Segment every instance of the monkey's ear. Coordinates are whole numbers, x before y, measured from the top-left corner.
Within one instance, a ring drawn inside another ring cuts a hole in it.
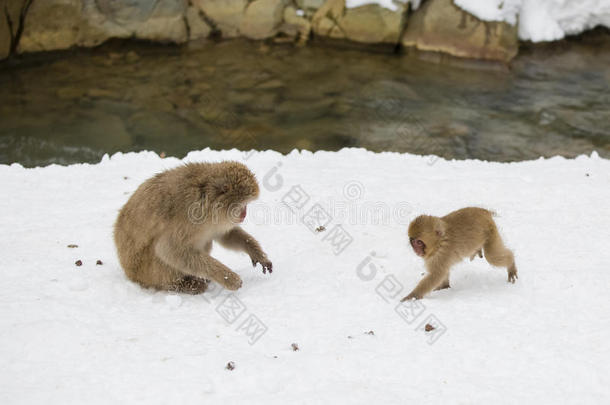
[[[230,184],[228,184],[228,182],[223,179],[219,179],[219,180],[213,182],[213,186],[214,192],[218,194],[218,195],[222,194],[226,194],[230,189]]]
[[[199,183],[198,186],[198,190],[202,199],[205,199],[207,192],[206,188],[207,184],[205,183]]]
[[[442,220],[438,219],[440,220],[436,221],[434,229],[435,229],[435,232],[438,237],[442,237],[445,235],[446,231],[446,223]]]

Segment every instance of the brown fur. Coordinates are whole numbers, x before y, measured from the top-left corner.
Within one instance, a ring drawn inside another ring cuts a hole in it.
[[[230,290],[236,290],[242,286],[241,278],[222,263],[210,256],[213,239],[227,247],[248,253],[254,265],[258,262],[263,265],[263,271],[271,270],[271,263],[256,240],[238,226],[239,220],[235,214],[240,212],[245,214],[246,204],[258,197],[259,189],[255,177],[246,166],[238,162],[190,163],[161,173],[145,181],[135,192],[121,210],[115,225],[114,236],[120,262],[128,278],[146,287],[191,293],[204,292],[210,279]]]
[[[518,278],[513,253],[505,247],[492,217],[493,213],[482,208],[468,207],[453,212],[443,217],[437,217],[425,215],[420,216],[413,220],[409,226],[408,232],[411,243],[417,254],[419,240],[425,245],[423,255],[428,274],[424,277],[412,292],[403,299],[420,299],[434,289],[450,288],[449,277],[450,268],[465,257],[469,257],[472,261],[476,255],[483,257],[483,251],[487,261],[492,265],[507,268],[509,282],[513,283]]]

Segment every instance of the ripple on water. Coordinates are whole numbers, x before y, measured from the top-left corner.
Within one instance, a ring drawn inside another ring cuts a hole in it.
[[[511,161],[556,155],[572,156],[597,150],[601,156],[610,157],[610,91],[610,35],[602,32],[595,41],[572,40],[553,46],[525,46],[508,69],[474,69],[426,62],[416,57],[323,47],[315,44],[300,49],[287,45],[269,46],[243,40],[212,43],[196,49],[126,43],[109,44],[96,49],[24,57],[19,61],[0,65],[0,163],[19,162],[27,166],[99,160],[104,153],[146,149],[182,157],[190,150],[206,148],[274,149],[285,153],[295,148],[335,150],[348,146],[359,146],[378,151],[386,150],[438,155],[448,158],[472,158]]]

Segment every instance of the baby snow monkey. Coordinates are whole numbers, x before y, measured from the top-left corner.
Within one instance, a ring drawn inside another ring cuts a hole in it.
[[[468,207],[453,212],[443,217],[422,215],[414,219],[409,226],[408,233],[411,245],[416,254],[424,259],[428,274],[422,279],[413,291],[401,300],[420,299],[431,291],[450,287],[449,280],[450,268],[465,257],[469,257],[472,261],[476,255],[483,258],[483,252],[487,261],[492,265],[507,268],[509,282],[513,283],[518,278],[513,253],[505,247],[492,217],[493,213],[485,209],[473,207]]]

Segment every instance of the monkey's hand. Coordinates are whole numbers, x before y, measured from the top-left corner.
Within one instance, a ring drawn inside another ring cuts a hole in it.
[[[222,276],[222,282],[219,283],[224,287],[229,290],[234,291],[238,289],[242,286],[242,281],[240,277],[240,276],[233,272],[229,271]]]
[[[516,279],[518,279],[517,270],[515,269],[509,269],[508,272],[508,282],[515,284]]]
[[[414,293],[416,292],[411,292],[410,294],[401,299],[401,303],[402,302],[414,299],[417,300],[421,299],[423,297],[418,294]]]
[[[272,274],[272,263],[267,257],[265,253],[261,252],[253,253],[250,257],[252,261],[253,267],[256,267],[256,264],[259,263],[261,264],[263,271],[265,275],[267,271]]]

